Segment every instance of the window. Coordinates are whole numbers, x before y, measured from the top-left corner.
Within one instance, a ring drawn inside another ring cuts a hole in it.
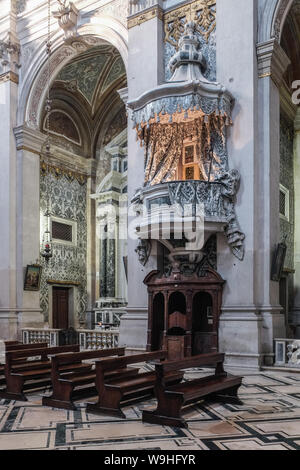
[[[280,184],[279,201],[279,213],[281,218],[285,220],[289,221],[289,190],[283,186],[281,185]]]
[[[191,141],[185,143],[183,149],[182,170],[182,180],[199,180],[199,167],[197,162],[196,153],[196,142]]]
[[[73,238],[72,237],[73,228],[72,225],[68,225],[68,224],[55,221],[52,221],[52,238],[58,239],[63,241],[72,242]]]
[[[77,231],[77,223],[73,221],[68,221],[60,218],[52,217],[51,220],[51,234],[52,242],[62,244],[72,245],[76,245]]]
[[[189,145],[184,148],[184,162],[185,166],[187,164],[194,163],[195,157],[195,146],[193,145]]]

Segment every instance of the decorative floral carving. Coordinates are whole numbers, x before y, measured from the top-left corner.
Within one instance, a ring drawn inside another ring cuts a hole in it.
[[[185,24],[191,21],[195,22],[198,31],[205,39],[208,42],[209,37],[216,27],[216,0],[200,0],[165,14],[164,18],[165,28],[165,41],[177,48],[179,39],[184,31]]]
[[[244,258],[244,242],[245,236],[241,230],[237,221],[234,207],[235,197],[239,187],[240,175],[236,169],[231,171],[222,173],[214,183],[195,181],[177,182],[169,183],[169,194],[171,205],[179,205],[183,208],[187,205],[203,205],[205,217],[218,217],[219,220],[228,221],[225,230],[225,234],[232,251],[237,258],[241,260]]]

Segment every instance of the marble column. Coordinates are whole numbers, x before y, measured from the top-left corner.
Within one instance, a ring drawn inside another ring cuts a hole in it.
[[[94,323],[93,313],[93,309],[95,305],[96,297],[96,246],[96,204],[94,199],[89,196],[95,193],[96,177],[96,164],[95,160],[90,160],[89,176],[87,182],[87,302],[86,323],[86,327],[91,328],[93,321]]]
[[[16,117],[18,102],[19,64],[19,54],[20,46],[16,31],[17,18],[15,4],[12,0],[8,0],[1,5],[1,50],[0,73],[0,96],[1,132],[0,161],[1,165],[0,180],[0,207],[1,219],[0,244],[0,339],[17,339],[18,329],[18,295],[17,288],[20,275],[20,262],[18,236],[19,226],[16,214],[19,209],[20,190],[19,188],[17,154],[13,129],[16,124]]]
[[[35,327],[40,328],[44,326],[44,318],[41,313],[40,304],[40,291],[27,291],[23,290],[26,267],[29,264],[39,263],[40,255],[40,153],[45,137],[38,131],[32,130],[24,126],[14,129],[15,139],[16,137],[18,188],[17,195],[18,199],[17,210],[17,264],[18,268],[17,291],[18,323],[19,334],[21,328],[30,327]]]
[[[242,231],[246,234],[245,245],[245,256],[243,261],[236,260],[225,245],[223,235],[218,235],[218,271],[227,281],[224,289],[222,313],[220,320],[219,343],[220,350],[226,352],[226,365],[240,367],[259,368],[263,363],[271,364],[273,360],[273,338],[284,334],[284,320],[279,303],[279,284],[271,281],[270,272],[273,251],[279,241],[279,119],[280,111],[278,85],[288,64],[288,59],[278,44],[273,40],[256,48],[257,26],[257,1],[241,0],[237,9],[235,0],[229,0],[225,2],[219,2],[217,10],[217,79],[226,86],[236,99],[233,115],[233,126],[228,142],[229,167],[238,169],[241,175],[241,184],[237,197],[236,212]]]
[[[9,71],[0,75],[0,101],[1,123],[1,135],[0,158],[1,165],[0,180],[0,205],[1,219],[0,242],[0,303],[0,338],[8,340],[16,339],[18,322],[17,299],[17,222],[16,213],[18,201],[17,200],[17,155],[13,131],[13,127],[15,123],[15,119],[17,103],[18,85],[18,76]]]
[[[146,14],[140,13],[129,18],[129,53],[128,76],[128,100],[135,99],[147,90],[157,86],[163,82],[163,57],[164,45],[163,40],[162,1],[158,0],[152,7]],[[147,265],[141,266],[135,251],[138,241],[131,235],[134,216],[133,211],[129,211],[128,224],[129,229],[128,244],[128,300],[127,313],[121,317],[120,334],[120,345],[125,344],[129,347],[145,349],[147,341],[148,300],[146,287],[143,283],[145,276],[152,270],[157,268],[157,260],[153,249]],[[144,184],[144,149],[140,147],[136,139],[136,133],[132,126],[131,118],[129,113],[128,126],[128,205],[136,190]]]
[[[257,172],[257,185],[258,189],[256,209],[257,217],[257,243],[258,247],[255,268],[255,275],[257,290],[257,303],[259,307],[262,319],[261,351],[265,365],[272,365],[274,357],[273,343],[275,338],[285,337],[285,315],[279,303],[279,283],[271,280],[271,267],[273,259],[273,255],[278,243],[282,241],[280,237],[279,200],[280,170],[280,96],[279,89],[281,85],[283,76],[290,62],[284,51],[276,41],[273,39],[262,44],[258,44],[257,50],[258,58],[258,70],[259,78],[258,89],[259,93],[258,100],[258,123],[259,132],[258,136],[259,150],[256,160]],[[258,158],[261,154],[265,158]]]
[[[260,340],[262,321],[256,303],[254,268],[257,247],[255,237],[256,220],[255,207],[255,181],[256,175],[255,160],[257,153],[257,81],[256,52],[255,48],[256,38],[257,6],[255,1],[241,0],[237,9],[235,0],[229,0],[225,2],[218,2],[217,13],[217,80],[223,84],[233,95],[236,100],[232,116],[233,124],[228,140],[229,167],[238,170],[241,175],[241,184],[237,196],[236,211],[241,229],[245,234],[245,253],[244,260],[240,261],[234,257],[229,248],[223,235],[218,234],[218,271],[226,281],[224,288],[222,312],[219,329],[219,350],[226,353],[226,364],[230,366],[259,367],[261,361]]]

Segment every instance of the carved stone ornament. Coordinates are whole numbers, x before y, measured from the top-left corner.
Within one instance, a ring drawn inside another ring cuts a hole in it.
[[[53,16],[58,19],[59,26],[63,29],[65,34],[65,38],[68,39],[76,36],[77,31],[78,15],[78,10],[72,2],[67,2],[67,0],[58,0],[59,6],[60,4],[58,11],[53,12]]]
[[[17,73],[20,66],[19,64],[20,46],[18,42],[13,37],[9,32],[5,39],[0,41],[0,73],[4,73],[9,72]]]
[[[165,40],[177,49],[179,45],[178,42],[184,30],[186,24],[192,21],[195,23],[197,32],[203,36],[207,43],[210,36],[216,27],[216,0],[198,0],[165,14],[164,18]]]
[[[143,239],[139,239],[138,245],[135,251],[137,253],[139,262],[143,266],[145,266],[149,258],[151,251],[151,243],[149,240]]]
[[[214,182],[209,183],[202,181],[195,181],[177,182],[169,183],[169,194],[171,205],[179,205],[182,209],[190,204],[203,205],[205,217],[216,217],[220,220],[228,221],[225,227],[225,235],[233,253],[239,260],[244,260],[244,244],[245,236],[238,223],[234,207],[235,203],[235,198],[239,188],[240,180],[240,173],[236,170],[230,170],[219,175]]]

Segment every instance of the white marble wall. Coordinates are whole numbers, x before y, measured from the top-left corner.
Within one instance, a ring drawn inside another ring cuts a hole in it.
[[[156,17],[129,30],[129,53],[128,76],[128,100],[136,98],[147,90],[163,82],[163,28],[162,21]],[[128,241],[128,300],[127,315],[122,317],[120,332],[120,343],[133,347],[145,348],[147,337],[147,290],[143,282],[146,274],[157,267],[157,260],[153,252],[145,268],[140,265],[136,252],[137,240],[129,236]],[[136,140],[136,133],[132,126],[129,114],[128,143],[128,198],[129,204],[136,190],[144,184],[144,151]],[[129,226],[134,217],[129,217]]]
[[[245,259],[241,262],[234,259],[225,245],[223,238],[219,235],[218,252],[218,270],[227,282],[224,291],[222,314],[220,321],[220,349],[226,352],[226,361],[230,366],[259,367],[263,362],[272,363],[273,337],[281,333],[284,322],[278,303],[278,284],[270,281],[271,256],[276,243],[279,243],[278,195],[279,181],[279,93],[270,76],[259,80],[256,59],[257,23],[257,6],[255,1],[241,0],[238,9],[234,0],[218,3],[217,14],[217,70],[218,80],[230,90],[236,100],[233,116],[233,123],[228,148],[230,166],[239,170],[241,174],[241,185],[237,198],[236,211],[241,228],[246,233],[245,246]]]

